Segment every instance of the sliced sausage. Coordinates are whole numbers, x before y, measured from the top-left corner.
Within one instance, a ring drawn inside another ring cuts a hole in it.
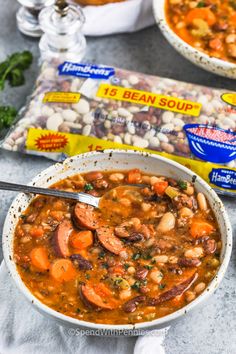
[[[114,231],[112,227],[106,226],[104,226],[97,229],[97,235],[98,239],[104,248],[113,253],[117,255],[119,255],[123,250],[124,252],[124,246],[122,241],[114,235]]]
[[[79,228],[85,228],[91,230],[95,230],[99,225],[99,220],[98,216],[95,211],[94,207],[91,206],[84,203],[77,203],[74,209],[74,216],[73,221],[74,219],[75,225]]]
[[[151,306],[155,306],[162,303],[166,301],[168,301],[176,297],[177,296],[182,295],[185,291],[189,289],[191,285],[195,282],[199,274],[195,273],[179,284],[168,290],[163,293],[157,297],[155,298],[150,298],[148,301],[148,305]]]
[[[92,263],[83,257],[82,255],[78,254],[74,254],[70,256],[70,258],[73,262],[79,269],[80,270],[91,270],[93,268]]]
[[[90,308],[104,309],[111,310],[115,308],[116,307],[115,300],[114,302],[110,301],[110,299],[106,302],[106,297],[101,295],[96,292],[96,287],[86,284],[84,284],[80,286],[79,292],[81,299],[86,306]]]
[[[133,312],[137,309],[137,305],[140,303],[144,302],[146,300],[146,296],[142,295],[141,295],[139,296],[138,296],[124,303],[123,308],[124,311],[128,313],[132,313]]]
[[[54,239],[54,244],[55,250],[57,255],[61,257],[68,257],[70,254],[68,246],[68,240],[70,235],[73,230],[73,228],[71,222],[68,220],[64,220],[58,225],[55,231],[53,241]]]

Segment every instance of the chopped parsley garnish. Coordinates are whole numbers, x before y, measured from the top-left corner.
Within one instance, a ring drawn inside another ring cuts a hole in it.
[[[162,290],[166,287],[166,284],[159,284],[159,289]]]
[[[103,251],[101,251],[98,256],[99,259],[103,259],[105,256],[105,252]]]
[[[85,276],[86,279],[89,280],[91,276],[89,275],[91,274],[86,273]]]
[[[177,183],[178,187],[182,190],[186,190],[187,188],[187,182],[183,181],[184,180],[179,180]]]
[[[142,257],[144,260],[148,260],[152,258],[153,257],[149,254],[143,254]]]
[[[108,263],[105,262],[101,264],[101,267],[105,269],[108,269],[109,267]]]
[[[85,183],[84,189],[85,191],[89,191],[94,189],[92,185],[93,184],[88,183],[86,185]]]
[[[154,267],[151,265],[145,265],[144,267],[149,270],[150,270]]]
[[[197,5],[196,7],[199,8],[205,7],[206,5],[204,1],[200,1]]]
[[[141,287],[146,285],[147,284],[147,280],[146,279],[142,281],[135,281],[135,283],[130,287],[133,289],[139,291]]]
[[[126,264],[128,263],[124,264],[124,267],[126,271],[130,266],[130,264]]]
[[[141,254],[139,253],[135,253],[134,255],[133,253],[132,259],[134,260],[138,260],[141,256]]]

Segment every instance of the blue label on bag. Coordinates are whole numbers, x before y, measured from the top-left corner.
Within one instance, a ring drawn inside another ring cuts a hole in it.
[[[218,168],[220,169],[212,169],[212,170],[209,175],[210,182],[215,185],[221,187],[221,188],[230,189],[236,190],[236,171],[222,168]]]
[[[81,77],[83,78],[100,79],[106,80],[115,75],[115,71],[114,68],[110,67],[101,66],[86,64],[68,62],[66,61],[58,66],[59,74],[60,75],[67,75]]]

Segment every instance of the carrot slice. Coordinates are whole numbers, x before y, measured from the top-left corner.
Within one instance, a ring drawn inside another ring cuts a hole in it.
[[[50,270],[50,274],[56,281],[61,282],[65,282],[70,281],[74,279],[76,275],[76,271],[72,263],[69,259],[58,259],[51,265]]]
[[[39,270],[44,271],[48,270],[50,267],[50,262],[49,262],[47,249],[43,247],[36,247],[38,248],[34,248],[30,253],[30,257],[32,265],[39,269]]]
[[[142,182],[141,181],[142,177],[141,173],[139,169],[133,169],[128,172],[127,181],[127,182],[133,184]]]
[[[160,182],[156,182],[153,187],[156,194],[161,196],[162,195],[164,194],[166,189],[168,186],[168,182],[166,181],[158,181]]]
[[[190,233],[193,238],[197,238],[208,235],[212,233],[214,229],[213,225],[208,222],[199,220],[194,220],[191,225],[190,228]]]
[[[93,244],[93,233],[89,230],[84,230],[86,231],[81,231],[79,232],[73,231],[71,235],[70,236],[70,243],[73,248],[82,249],[86,248]]]
[[[41,226],[35,226],[31,228],[30,232],[29,232],[32,237],[37,237],[35,238],[42,237],[44,233],[44,231]]]
[[[201,19],[207,22],[210,27],[216,23],[216,17],[214,13],[207,7],[203,7],[205,8],[195,8],[190,10],[187,14],[185,18],[186,23],[189,24],[193,24],[194,20],[197,19]]]

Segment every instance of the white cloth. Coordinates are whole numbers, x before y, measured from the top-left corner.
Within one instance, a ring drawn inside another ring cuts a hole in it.
[[[105,338],[105,337],[75,335],[75,330],[62,327],[57,325],[51,320],[38,313],[26,300],[16,287],[8,273],[4,261],[0,267],[0,354],[43,354],[47,353],[54,354],[118,354],[164,354],[163,342],[168,329],[157,331],[152,331],[152,333],[138,338],[134,337]]]
[[[155,22],[153,15],[152,6],[152,0],[129,0],[124,2],[107,4],[102,6],[87,6],[83,8],[84,13],[86,21],[83,27],[83,31],[85,35],[90,36],[98,36],[117,33],[132,32],[137,31],[144,28],[154,24]]]

